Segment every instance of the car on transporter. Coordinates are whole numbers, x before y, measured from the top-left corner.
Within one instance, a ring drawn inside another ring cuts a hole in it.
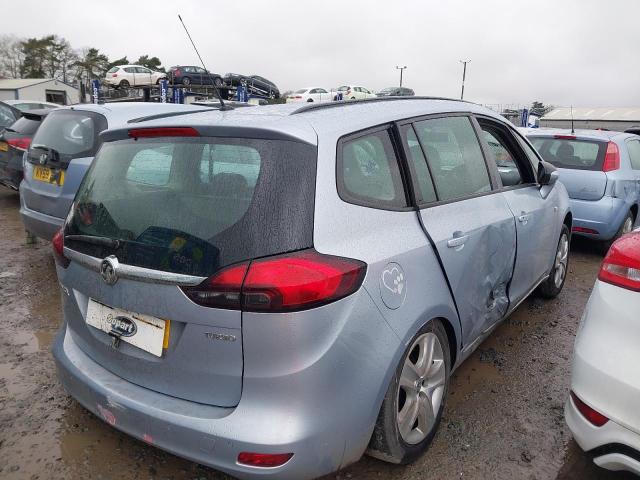
[[[208,108],[176,104],[144,103],[132,102],[130,103],[98,104],[84,104],[56,109],[47,114],[34,135],[22,160],[22,180],[19,185],[20,199],[20,215],[26,230],[37,237],[50,240],[62,225],[72,203],[77,190],[101,143],[100,134],[103,130],[133,121],[137,118],[157,114],[204,110]]]
[[[573,224],[573,234],[600,241],[605,253],[616,239],[632,230],[638,218],[638,210],[640,203],[640,136],[632,134],[612,131],[590,130],[575,130],[536,129],[528,131],[529,139],[545,160],[557,167],[560,179],[567,189],[570,197],[574,217]]]
[[[547,299],[559,295],[566,278],[572,220],[567,193],[554,170],[508,122],[486,108],[457,100],[393,98],[339,103],[269,106],[156,118],[103,132],[103,143],[76,196],[65,223],[52,240],[62,292],[64,323],[52,347],[62,385],[86,408],[116,428],[166,450],[241,478],[306,479],[327,474],[358,460],[364,452],[395,464],[412,462],[430,445],[440,421],[452,371],[534,290]],[[502,149],[502,161],[513,160],[506,176],[494,157]]]

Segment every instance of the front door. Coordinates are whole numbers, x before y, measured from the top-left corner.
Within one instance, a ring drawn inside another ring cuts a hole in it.
[[[535,158],[530,159],[525,150],[528,146],[524,141],[520,143],[508,127],[490,119],[478,118],[490,160],[496,163],[502,185],[502,194],[506,200],[516,220],[517,238],[517,258],[514,273],[509,292],[512,303],[518,303],[532,291],[549,271],[555,257],[558,238],[557,224],[554,220],[557,216],[557,208],[550,197],[543,198],[536,182],[536,177],[531,159],[538,163],[534,152],[529,153]]]
[[[426,233],[439,255],[459,312],[465,345],[470,344],[504,317],[509,307],[507,289],[512,275],[516,250],[516,242],[514,218],[503,196],[494,190],[483,153],[471,119],[466,116],[447,116],[428,119],[402,126],[401,130],[418,201],[421,207],[420,215]]]

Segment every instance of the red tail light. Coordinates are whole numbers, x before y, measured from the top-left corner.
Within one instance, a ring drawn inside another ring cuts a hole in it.
[[[64,268],[67,268],[70,262],[70,260],[64,256],[64,232],[61,228],[54,236],[52,240],[52,244],[54,256],[56,263]]]
[[[114,78],[118,76],[118,74],[117,73],[113,73],[112,76],[112,78]]]
[[[640,292],[640,232],[635,232],[624,236],[614,242],[602,263],[598,277],[601,281],[634,291]]]
[[[603,164],[602,171],[605,172],[617,170],[620,168],[620,155],[618,147],[614,142],[609,142],[607,146],[607,150],[605,156]]]
[[[298,99],[302,99],[303,97],[299,95],[295,96],[292,98]]]
[[[366,264],[357,260],[321,254],[311,249],[290,254],[265,258],[229,267],[214,275],[198,286],[192,287],[182,287],[185,294],[193,301],[203,306],[259,312],[283,312],[307,309],[330,303],[352,294],[361,286],[366,270]]]
[[[129,130],[128,136],[132,138],[142,138],[165,137],[196,137],[200,136],[199,132],[195,129],[191,127],[160,127],[156,128],[138,128]]]
[[[288,462],[292,457],[294,453],[271,454],[267,454],[248,452],[241,452],[238,456],[237,463],[258,467],[269,468],[281,466]]]
[[[26,151],[29,147],[31,143],[31,138],[26,138],[22,137],[24,138],[15,138],[6,140],[8,144],[17,149],[22,151]]]
[[[182,73],[180,69],[176,69],[173,74],[175,75],[173,76],[181,76],[182,74]]]
[[[601,427],[609,421],[607,417],[587,405],[578,398],[572,390],[570,393],[573,402],[576,407],[581,414],[592,424],[597,427]]]
[[[599,234],[598,230],[583,227],[575,226],[573,227],[572,228],[572,232],[578,233],[591,234]]]

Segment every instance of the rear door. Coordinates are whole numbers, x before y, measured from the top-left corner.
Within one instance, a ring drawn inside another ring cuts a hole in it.
[[[62,218],[66,216],[77,189],[99,146],[99,133],[107,128],[107,120],[103,115],[88,111],[66,109],[52,111],[44,120],[33,138],[27,157],[21,194],[26,207],[53,217]]]
[[[555,254],[558,239],[556,206],[554,196],[542,197],[536,181],[536,176],[530,159],[524,149],[528,148],[524,142],[520,143],[508,127],[491,119],[479,117],[478,119],[489,160],[496,165],[502,186],[501,191],[516,219],[517,241],[517,256],[513,278],[510,285],[509,294],[512,303],[517,303],[529,294],[549,270]],[[530,152],[536,162],[535,153]]]
[[[420,215],[426,232],[437,251],[445,271],[458,308],[465,342],[467,346],[503,318],[509,307],[507,288],[512,275],[515,258],[516,240],[514,218],[503,196],[495,191],[474,125],[469,117],[462,115],[426,119],[401,126],[401,132],[420,205]]]
[[[605,155],[607,148],[607,142],[594,140],[580,139],[572,135],[556,135],[552,137],[531,136],[530,141],[544,159],[559,169],[559,177],[569,193],[570,198],[582,200],[599,200],[604,196],[607,185],[607,175],[602,170]]]

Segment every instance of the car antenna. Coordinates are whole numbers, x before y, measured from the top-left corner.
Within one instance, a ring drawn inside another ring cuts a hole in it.
[[[571,115],[571,134],[573,135],[575,134],[574,123],[573,108],[571,105],[570,109]]]
[[[184,22],[178,13],[178,17],[183,26],[188,37],[192,44],[197,55],[198,56],[203,67],[208,73],[209,77],[212,81],[213,88],[220,103],[220,110],[229,110],[233,109],[233,107],[225,105],[221,95],[218,88],[215,84],[210,72],[207,69],[201,56],[198,51],[196,46]]]

